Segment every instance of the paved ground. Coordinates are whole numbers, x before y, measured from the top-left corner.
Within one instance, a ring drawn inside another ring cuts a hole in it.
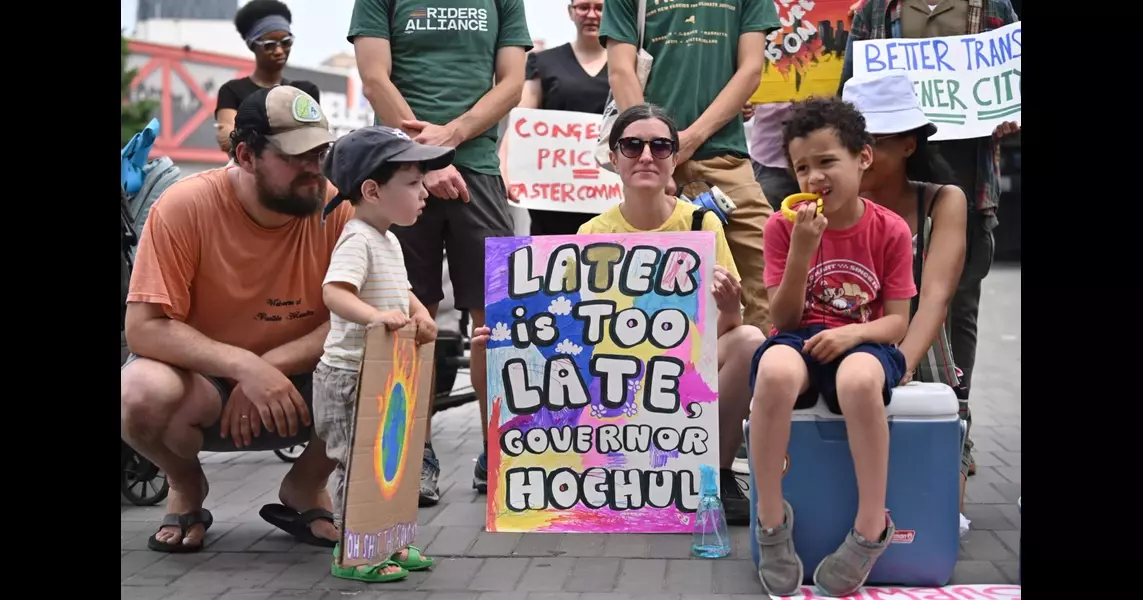
[[[484,498],[470,491],[472,463],[481,446],[474,403],[438,415],[434,420],[434,443],[443,465],[441,505],[420,511],[419,545],[429,554],[443,559],[432,572],[415,573],[401,583],[367,586],[330,577],[330,551],[301,545],[264,522],[256,514],[262,504],[276,501],[277,485],[288,466],[268,452],[204,455],[213,491],[207,505],[216,517],[203,552],[189,555],[165,555],[148,551],[145,544],[164,508],[123,506],[121,517],[121,598],[220,599],[353,598],[397,600],[620,600],[645,597],[660,600],[758,598],[762,591],[749,561],[748,529],[731,528],[736,543],[731,558],[714,561],[688,559],[689,536],[518,534],[489,534],[482,531]],[[985,283],[978,364],[973,401],[977,475],[969,480],[967,512],[973,527],[963,540],[953,583],[1007,583],[1016,581],[1020,519],[1015,505],[1020,492],[1020,268],[997,266]]]

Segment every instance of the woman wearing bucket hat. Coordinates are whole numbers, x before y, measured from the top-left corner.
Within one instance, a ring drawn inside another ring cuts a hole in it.
[[[956,184],[952,170],[928,140],[937,130],[920,109],[911,81],[904,71],[889,71],[876,75],[850,79],[843,88],[843,99],[853,104],[865,116],[867,129],[874,139],[874,162],[862,177],[862,195],[904,217],[914,234],[914,279],[920,293],[913,299],[909,328],[899,347],[906,359],[906,375],[902,383],[911,380],[945,383],[955,390],[960,401],[963,435],[960,490],[961,511],[963,507],[964,487],[970,462],[967,433],[972,420],[967,412],[967,395],[953,359],[945,322],[966,258],[966,228],[967,198]]]

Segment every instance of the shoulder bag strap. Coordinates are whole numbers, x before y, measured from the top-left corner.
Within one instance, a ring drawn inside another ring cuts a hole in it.
[[[647,0],[638,0],[638,11],[637,20],[639,45],[637,50],[642,49],[644,43]]]

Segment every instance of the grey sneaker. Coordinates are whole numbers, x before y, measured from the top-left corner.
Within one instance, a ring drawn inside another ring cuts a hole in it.
[[[877,560],[885,551],[895,532],[895,526],[887,513],[886,518],[886,530],[880,542],[871,542],[852,529],[838,550],[824,558],[815,570],[813,577],[814,583],[826,595],[836,597],[846,596],[854,593],[863,586]]]
[[[419,507],[436,505],[440,499],[438,480],[440,471],[438,461],[432,448],[425,446],[424,453],[420,484]]]
[[[804,577],[804,569],[802,561],[796,554],[792,537],[792,530],[794,523],[793,510],[789,503],[784,500],[785,522],[775,530],[766,532],[759,521],[757,531],[759,554],[758,574],[763,587],[768,594],[778,596],[791,596],[797,593]]]

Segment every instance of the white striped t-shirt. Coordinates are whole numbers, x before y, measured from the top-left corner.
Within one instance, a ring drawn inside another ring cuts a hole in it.
[[[323,285],[333,282],[343,282],[355,286],[360,299],[380,311],[397,309],[409,315],[409,282],[399,241],[391,231],[381,232],[356,217],[347,223],[334,249]],[[330,331],[325,342],[323,355],[321,361],[332,367],[357,371],[363,358],[365,326],[348,321],[330,311]]]

